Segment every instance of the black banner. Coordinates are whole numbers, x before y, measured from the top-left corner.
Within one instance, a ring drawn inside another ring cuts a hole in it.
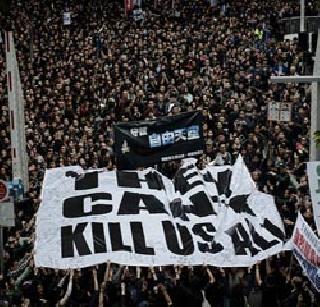
[[[187,112],[175,116],[161,117],[154,120],[130,122],[121,122],[114,126],[115,148],[118,169],[135,169],[142,166],[145,167],[154,165],[160,162],[165,162],[188,157],[193,157],[203,153],[203,141],[202,112]]]

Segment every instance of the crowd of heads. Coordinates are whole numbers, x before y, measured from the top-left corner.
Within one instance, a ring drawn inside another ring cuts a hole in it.
[[[233,164],[238,154],[242,155],[259,189],[275,196],[277,207],[283,219],[287,237],[291,236],[298,211],[302,213],[307,222],[314,228],[311,200],[309,194],[305,163],[309,158],[311,91],[310,85],[284,84],[271,84],[269,76],[278,74],[295,75],[304,73],[304,54],[296,40],[284,41],[279,18],[298,15],[299,1],[237,1],[219,0],[210,2],[205,0],[175,0],[175,9],[171,8],[171,1],[143,1],[144,20],[135,22],[131,15],[125,16],[120,1],[88,1],[12,0],[9,15],[0,17],[2,29],[11,29],[14,34],[25,103],[26,137],[29,162],[30,187],[23,201],[16,203],[16,226],[5,230],[4,272],[0,277],[0,306],[53,306],[58,305],[85,306],[202,306],[204,301],[211,306],[246,306],[315,306],[318,296],[290,252],[284,252],[248,269],[224,269],[201,267],[129,268],[107,263],[93,268],[68,271],[34,268],[32,257],[35,217],[40,201],[40,192],[44,171],[50,168],[80,164],[85,169],[96,168],[115,169],[113,126],[115,122],[148,119],[196,110],[203,112],[205,152],[199,159],[200,166],[212,162],[217,165]],[[0,179],[11,180],[10,130],[6,89],[5,49],[2,43],[0,55],[0,101],[1,105],[0,134]],[[268,122],[267,110],[268,102],[288,102],[292,109],[291,121],[286,122]],[[171,162],[161,167],[166,175],[173,176],[178,162]],[[71,25],[63,25],[63,14],[66,10],[71,12]],[[315,5],[310,1],[305,9],[312,15],[318,15]]]

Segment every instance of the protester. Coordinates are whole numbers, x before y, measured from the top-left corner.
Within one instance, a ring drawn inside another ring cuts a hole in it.
[[[287,238],[291,236],[297,212],[301,212],[314,229],[305,165],[309,154],[311,94],[311,86],[291,84],[285,85],[270,84],[270,75],[280,73],[294,75],[303,73],[303,51],[299,49],[297,40],[283,41],[278,18],[299,15],[299,3],[295,1],[213,1],[213,6],[206,0],[176,0],[174,12],[170,9],[171,1],[143,1],[143,21],[135,22],[132,15],[126,16],[118,1],[88,1],[12,0],[9,16],[1,16],[2,29],[9,28],[14,31],[18,60],[25,100],[26,135],[29,164],[30,187],[23,202],[16,204],[16,226],[5,231],[4,275],[0,275],[0,306],[202,306],[206,304],[213,306],[316,306],[320,298],[289,251],[284,252],[250,268],[232,269],[197,267],[130,268],[108,263],[92,268],[65,271],[34,267],[32,257],[36,213],[40,202],[40,192],[44,172],[48,168],[73,165],[79,165],[86,169],[99,167],[111,170],[115,168],[112,125],[116,122],[146,119],[193,110],[203,111],[204,119],[203,128],[207,152],[200,158],[202,165],[212,162],[217,165],[233,164],[238,154],[242,155],[258,188],[275,196],[278,208],[284,222]],[[11,180],[10,133],[6,92],[5,47],[2,43],[0,58],[1,69],[0,84],[1,115],[0,124],[0,179]],[[284,101],[292,104],[293,114],[290,122],[268,122],[267,117],[267,105],[268,101]],[[159,166],[165,175],[173,176],[179,162]],[[63,25],[63,14],[66,10],[71,13],[71,25]],[[313,1],[307,4],[309,14],[318,15]]]

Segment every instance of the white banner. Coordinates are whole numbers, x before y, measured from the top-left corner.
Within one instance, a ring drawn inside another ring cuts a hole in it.
[[[141,171],[84,171],[79,167],[58,168],[47,171],[43,183],[42,203],[37,214],[35,253],[35,266],[66,269],[90,266],[108,261],[133,266],[158,266],[174,264],[193,265],[205,264],[222,267],[249,266],[283,249],[284,232],[282,222],[272,197],[257,190],[243,161],[240,157],[233,167],[207,167],[200,171],[195,165],[195,159],[186,160],[172,181],[151,168]]]
[[[312,283],[315,288],[319,293],[320,289],[320,240],[316,236],[310,227],[305,221],[299,212],[298,218],[296,222],[292,240],[293,252],[296,258],[303,269],[304,272]]]
[[[308,162],[307,165],[308,179],[310,192],[311,194],[313,209],[313,214],[315,223],[317,227],[318,234],[320,234],[320,162],[318,161],[316,162]]]

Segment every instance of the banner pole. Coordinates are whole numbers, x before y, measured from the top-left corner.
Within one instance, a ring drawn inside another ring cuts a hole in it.
[[[3,248],[3,228],[4,227],[0,226],[0,272],[3,276],[4,270],[4,265]]]
[[[291,277],[291,274],[293,262],[293,254],[291,250],[291,254],[289,268],[289,277]]]

